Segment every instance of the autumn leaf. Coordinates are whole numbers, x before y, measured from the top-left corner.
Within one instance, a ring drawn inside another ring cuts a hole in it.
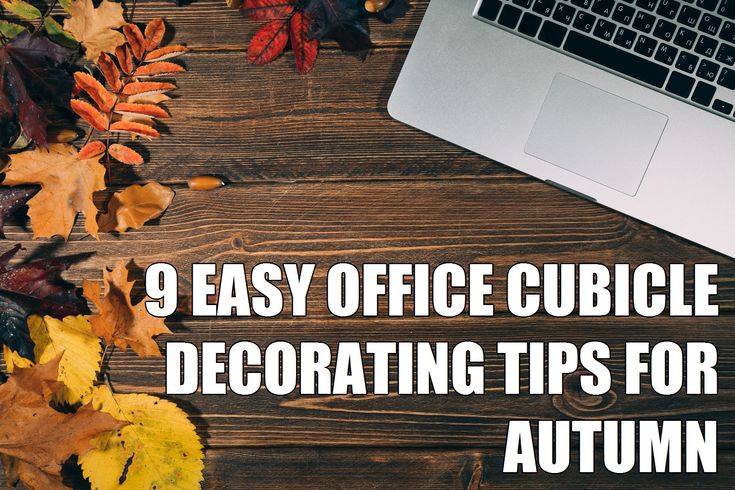
[[[116,30],[127,24],[123,17],[123,9],[122,4],[112,2],[108,0],[102,0],[97,9],[92,0],[75,0],[68,8],[70,17],[64,21],[64,29],[73,35],[85,47],[85,57],[94,63],[103,52],[112,53],[119,46],[125,42],[125,38],[122,33]]]
[[[83,295],[97,307],[98,313],[89,317],[94,333],[103,338],[107,344],[114,344],[124,350],[129,346],[141,357],[153,356],[161,357],[160,349],[153,339],[156,335],[172,332],[165,326],[164,318],[156,318],[149,314],[145,308],[145,302],[151,300],[147,297],[136,305],[132,304],[130,296],[134,283],[128,280],[128,271],[122,261],[111,271],[104,270],[104,297],[100,284],[85,280],[83,284]]]
[[[144,186],[134,185],[114,194],[108,206],[108,212],[100,217],[98,221],[100,229],[104,232],[116,231],[122,233],[131,228],[136,229],[141,228],[145,222],[158,217],[168,208],[174,197],[174,191],[155,182],[151,182]]]
[[[149,51],[158,47],[165,36],[166,28],[164,20],[160,18],[155,18],[148,23],[145,29],[146,50]]]
[[[79,212],[85,214],[85,230],[96,238],[98,229],[96,221],[97,210],[92,199],[94,192],[105,189],[104,179],[105,169],[99,162],[99,156],[86,159],[77,159],[77,152],[72,145],[64,144],[51,144],[47,150],[38,148],[34,150],[11,155],[9,164],[5,169],[6,177],[3,183],[12,186],[24,184],[40,184],[41,190],[28,201],[30,222],[34,238],[50,237],[60,235],[67,239]]]
[[[31,315],[28,319],[28,325],[31,337],[35,344],[34,352],[36,364],[43,364],[53,361],[61,352],[65,353],[59,363],[59,370],[57,378],[64,385],[54,394],[53,401],[73,405],[81,401],[92,392],[93,385],[99,371],[102,358],[102,351],[99,338],[92,332],[90,324],[84,316],[69,316],[61,320],[48,316]],[[27,368],[34,364],[6,346],[4,350],[4,359],[8,372],[12,373],[15,368]]]
[[[23,0],[0,0],[0,5],[6,10],[25,20],[34,20],[42,17],[42,13],[37,8]]]
[[[11,41],[0,47],[0,112],[0,120],[18,121],[27,135],[38,144],[44,147],[47,143],[47,128],[48,120],[42,105],[46,104],[57,105],[65,104],[69,97],[73,83],[69,74],[58,66],[70,58],[72,51],[52,42],[47,37],[33,36],[25,29]],[[3,121],[3,125],[9,124]]]
[[[116,419],[109,414],[95,410],[90,403],[73,413],[61,413],[50,406],[49,401],[62,386],[57,380],[61,354],[50,362],[23,369],[17,369],[0,388],[0,439],[0,453],[18,460],[18,473],[22,481],[30,488],[44,489],[61,487],[60,466],[73,455],[85,455],[92,447],[92,440],[108,432],[124,427],[126,423]]]
[[[4,231],[4,221],[19,209],[26,205],[26,202],[38,192],[38,187],[18,187],[14,188],[6,187],[0,187],[0,238],[5,238]]]
[[[289,23],[287,19],[273,20],[261,28],[252,38],[248,49],[247,60],[249,64],[260,65],[269,63],[278,57],[284,50],[288,41],[288,31]]]
[[[318,49],[318,41],[314,39],[309,38],[309,20],[300,12],[296,12],[292,17],[290,21],[290,38],[298,73],[302,75],[306,74],[312,69],[317,57]]]
[[[244,0],[240,8],[241,14],[246,17],[252,20],[273,20],[286,18],[292,14],[295,8],[297,0]]]
[[[139,165],[144,162],[143,157],[133,149],[121,144],[111,144],[108,150],[110,157],[122,163],[130,165]],[[101,231],[110,231],[104,229]]]
[[[144,394],[113,394],[107,386],[96,387],[90,399],[93,407],[129,424],[115,434],[104,434],[96,439],[94,448],[79,458],[85,478],[89,479],[94,489],[116,488],[121,490],[156,489],[176,489],[181,490],[198,489],[203,477],[203,448],[194,426],[188,419],[186,413],[170,401]]]

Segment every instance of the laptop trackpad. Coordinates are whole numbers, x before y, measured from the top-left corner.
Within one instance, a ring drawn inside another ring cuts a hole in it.
[[[525,147],[526,153],[631,196],[636,194],[668,119],[667,116],[562,74],[557,74],[554,79]]]

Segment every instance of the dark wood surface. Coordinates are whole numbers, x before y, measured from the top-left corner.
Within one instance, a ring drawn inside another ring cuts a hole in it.
[[[28,230],[12,225],[6,228],[7,244],[23,243],[27,256],[92,251],[95,255],[66,274],[71,281],[98,276],[101,267],[132,258],[139,269],[158,261],[172,262],[182,273],[182,290],[186,291],[191,262],[317,262],[308,319],[194,319],[181,315],[169,322],[174,334],[164,340],[250,340],[263,345],[275,340],[328,342],[377,340],[478,341],[485,347],[487,364],[486,395],[479,397],[442,396],[278,397],[262,392],[249,397],[193,396],[175,398],[192,416],[207,446],[206,488],[305,487],[400,487],[404,488],[514,486],[691,486],[695,484],[728,487],[735,481],[735,390],[735,347],[732,320],[735,315],[735,261],[612,211],[585,201],[391,120],[384,107],[428,2],[416,2],[408,17],[391,26],[371,22],[375,50],[364,64],[339,52],[331,43],[322,48],[315,70],[305,78],[296,75],[290,53],[266,67],[249,67],[245,61],[246,43],[258,25],[227,9],[223,1],[201,0],[180,9],[171,3],[138,0],[136,22],[163,15],[176,30],[174,39],[194,49],[184,58],[189,72],[176,78],[181,88],[168,106],[173,115],[164,138],[147,145],[151,160],[135,172],[115,173],[115,187],[152,179],[171,184],[178,193],[169,211],[155,223],[122,236],[102,235],[99,242],[88,238],[79,223],[68,242],[31,241]],[[516,476],[502,474],[502,449],[508,419],[633,418],[718,419],[721,472],[715,475],[613,475],[608,473]],[[721,317],[708,319],[615,317],[591,319],[513,318],[504,307],[503,274],[513,263],[528,262],[673,263],[720,263],[719,296]],[[496,318],[331,319],[324,306],[326,267],[341,260],[358,264],[374,262],[491,262],[496,264]],[[494,345],[499,340],[570,341],[577,343],[595,339],[608,342],[613,350],[613,391],[602,397],[591,397],[570,388],[563,396],[502,396],[502,371]],[[720,394],[715,397],[657,396],[646,386],[641,396],[625,396],[621,355],[625,340],[714,341],[719,349]],[[115,351],[109,362],[115,390],[163,393],[164,362]],[[230,184],[212,192],[192,192],[183,186],[188,176],[217,173]]]

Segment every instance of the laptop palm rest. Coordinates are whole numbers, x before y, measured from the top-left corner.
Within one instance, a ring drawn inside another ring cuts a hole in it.
[[[596,182],[631,196],[636,194],[668,120],[667,116],[562,74],[556,74],[524,149],[526,153]]]

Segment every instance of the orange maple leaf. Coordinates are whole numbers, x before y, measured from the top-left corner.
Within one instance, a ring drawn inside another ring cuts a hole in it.
[[[105,189],[104,177],[106,169],[99,163],[100,155],[84,159],[79,159],[75,148],[68,144],[50,144],[48,150],[41,148],[11,155],[9,165],[3,170],[6,174],[3,184],[13,186],[23,184],[40,184],[41,190],[28,202],[30,219],[34,238],[50,237],[60,235],[67,239],[79,212],[85,214],[85,230],[97,239],[98,226],[96,220],[98,210],[93,201],[93,193]]]
[[[102,296],[102,288],[100,284],[85,280],[83,284],[83,295],[97,306],[98,313],[89,317],[93,332],[104,339],[108,345],[113,343],[124,350],[129,346],[141,357],[153,356],[161,357],[161,353],[157,344],[153,338],[158,334],[172,333],[166,326],[163,318],[158,318],[149,314],[145,307],[145,302],[151,299],[146,297],[138,305],[133,305],[130,296],[135,281],[128,281],[128,270],[122,261],[111,271],[104,270],[104,296]]]

